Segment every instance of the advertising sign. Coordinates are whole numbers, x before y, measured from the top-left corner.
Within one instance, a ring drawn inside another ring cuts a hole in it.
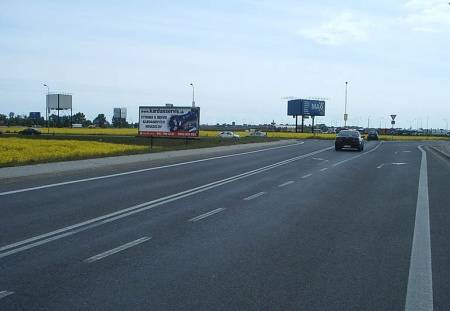
[[[30,112],[29,114],[29,118],[32,119],[40,119],[41,117],[41,113],[39,112]]]
[[[288,115],[297,116],[301,115],[302,116],[325,116],[325,101],[316,100],[300,99],[294,100],[288,100]]]
[[[139,109],[139,135],[144,136],[182,137],[198,137],[199,133],[200,115],[200,107],[174,107],[152,106],[141,106]]]
[[[56,110],[72,109],[72,95],[60,94],[48,94],[47,93],[46,98],[47,109]]]

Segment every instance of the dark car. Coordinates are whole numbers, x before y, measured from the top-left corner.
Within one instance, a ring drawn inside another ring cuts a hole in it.
[[[41,133],[40,131],[34,128],[27,128],[18,132],[21,135],[40,135]]]
[[[341,130],[337,135],[335,141],[335,149],[336,151],[340,150],[344,148],[353,148],[359,150],[357,151],[362,151],[364,148],[364,140],[360,133],[358,131],[354,130]]]
[[[378,133],[378,132],[374,130],[370,130],[372,131],[369,131],[367,138],[367,140],[379,140]]]

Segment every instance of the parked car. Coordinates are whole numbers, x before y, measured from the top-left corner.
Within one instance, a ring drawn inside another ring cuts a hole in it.
[[[357,151],[362,151],[364,148],[364,140],[359,131],[353,130],[341,130],[337,135],[335,141],[335,150],[338,151],[344,148],[353,148],[359,150]]]
[[[221,138],[229,139],[233,139],[237,140],[241,137],[239,135],[234,133],[230,131],[222,131],[224,132],[220,132],[218,136]]]
[[[26,128],[26,129],[19,131],[18,134],[23,135],[40,135],[41,133],[38,129],[32,128]]]
[[[378,132],[375,130],[370,130],[368,134],[367,138],[368,142],[370,140],[379,140]]]
[[[253,131],[249,133],[249,136],[258,137],[267,137],[267,133],[266,132],[258,131]]]

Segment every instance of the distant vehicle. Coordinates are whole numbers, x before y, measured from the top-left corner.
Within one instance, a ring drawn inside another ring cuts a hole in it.
[[[222,131],[224,132],[220,132],[218,136],[221,138],[229,139],[233,139],[237,140],[241,137],[237,134],[232,133],[234,132],[228,131]]]
[[[368,134],[367,138],[368,142],[370,140],[379,140],[378,132],[375,130],[370,130]]]
[[[344,148],[354,148],[358,150],[358,151],[362,151],[364,148],[364,140],[360,133],[358,131],[354,130],[341,130],[337,135],[335,141],[335,150],[338,151]]]
[[[83,127],[82,124],[74,124],[76,123],[72,124],[72,128],[82,128]]]
[[[18,132],[21,135],[40,135],[41,133],[40,131],[34,128],[27,128]]]
[[[249,134],[249,136],[258,137],[267,137],[267,133],[266,132],[258,131],[251,131]]]
[[[96,128],[96,126],[94,125],[89,125],[88,128]]]

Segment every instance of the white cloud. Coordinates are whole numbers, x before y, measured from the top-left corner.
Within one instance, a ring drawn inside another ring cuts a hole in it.
[[[340,45],[348,42],[357,41],[366,41],[369,37],[370,28],[372,27],[372,22],[358,18],[352,12],[343,12],[319,26],[315,27],[310,27],[300,30],[300,34],[321,44],[332,45]]]
[[[450,7],[447,1],[437,0],[410,0],[405,5],[406,10],[408,11],[404,21],[410,26],[412,30],[422,32],[445,32],[450,30]]]

